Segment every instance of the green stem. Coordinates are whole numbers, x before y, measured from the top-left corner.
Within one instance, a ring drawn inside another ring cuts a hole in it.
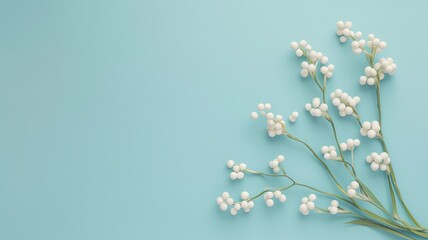
[[[304,145],[313,155],[321,164],[328,173],[338,188],[342,193],[346,195],[347,194],[346,192],[337,180],[331,171],[326,164],[318,155],[307,143],[296,137],[291,134],[292,133],[287,132],[285,133],[287,137]]]
[[[406,213],[410,218],[414,224],[420,228],[424,228],[423,227],[414,217],[405,203],[400,190],[396,181],[395,173],[393,170],[392,164],[390,164],[390,168],[391,172],[389,177],[388,178],[389,184],[392,184],[396,194]],[[377,105],[379,122],[381,129],[379,133],[380,133],[380,139],[383,149],[387,154],[388,150],[384,139],[384,135],[382,131],[383,127],[382,122],[382,110],[381,106],[380,89],[380,82],[379,78],[377,78],[376,85],[376,93]],[[391,199],[393,207],[394,208],[396,209],[396,205],[395,198]],[[391,193],[391,198],[393,198],[394,193]],[[397,217],[399,217],[398,214],[397,212]]]

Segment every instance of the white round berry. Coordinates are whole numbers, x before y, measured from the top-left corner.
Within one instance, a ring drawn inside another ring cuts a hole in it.
[[[359,82],[361,85],[365,85],[366,84],[368,80],[366,76],[361,76],[359,80]]]
[[[237,214],[237,210],[235,208],[231,208],[231,209],[230,211],[231,215],[235,216]]]
[[[229,176],[230,178],[230,179],[234,180],[238,178],[238,174],[235,172],[231,172]]]
[[[290,46],[291,46],[292,49],[297,50],[299,46],[297,42],[291,42]]]
[[[216,201],[217,203],[217,205],[219,205],[224,202],[224,199],[221,197],[217,197]]]
[[[333,207],[338,207],[339,206],[339,202],[336,200],[332,200],[330,205]]]
[[[274,205],[274,201],[272,199],[268,199],[266,200],[266,204],[268,207],[272,207]]]
[[[321,148],[321,152],[324,154],[328,152],[329,151],[329,147],[328,146],[324,146]]]
[[[311,201],[315,201],[317,198],[315,194],[310,194],[309,197],[310,202]]]
[[[278,160],[274,159],[276,160],[271,161],[269,165],[270,165],[271,169],[272,168],[278,167],[279,163]]]
[[[326,74],[328,73],[328,68],[325,66],[324,66],[320,68],[321,73],[325,75]]]
[[[330,213],[334,215],[338,213],[338,208],[336,207],[332,207],[329,209]]]
[[[302,69],[300,73],[300,75],[304,78],[308,77],[309,75],[309,71],[306,69]]]
[[[350,185],[351,188],[356,190],[357,189],[359,188],[359,183],[356,181],[352,181]]]
[[[249,198],[249,193],[246,191],[242,192],[240,195],[241,199],[243,199],[244,200]]]
[[[281,191],[277,190],[274,192],[274,196],[277,198],[280,198],[281,194],[282,195]]]
[[[390,164],[391,160],[389,157],[383,160],[384,164]]]
[[[354,146],[354,141],[352,139],[348,139],[346,142],[346,143],[348,147],[348,148],[352,149]]]
[[[257,119],[258,117],[258,113],[256,112],[252,112],[251,115],[252,120],[253,119]]]
[[[389,157],[388,153],[384,152],[383,152],[379,155],[383,158],[381,159],[385,159],[383,160],[387,159]]]
[[[340,29],[344,28],[345,26],[344,22],[342,21],[338,21],[337,24],[337,28]]]
[[[371,129],[371,131],[370,129],[367,133],[367,136],[370,138],[375,138],[376,136],[376,132],[375,131]]]
[[[226,211],[228,207],[229,206],[225,203],[221,203],[220,205],[220,209],[223,211]]]
[[[328,61],[328,57],[324,56],[321,58],[321,63],[324,64],[326,64]]]
[[[228,192],[223,192],[222,194],[222,198],[225,200],[229,198],[230,196]]]
[[[282,194],[279,199],[280,202],[285,202],[287,199],[285,195],[283,194]]]
[[[364,123],[363,121],[362,128],[366,130],[370,130],[371,128],[371,123],[367,121],[365,121]]]
[[[334,98],[332,101],[333,105],[335,106],[339,106],[341,103],[339,98]]]
[[[321,102],[319,98],[314,98],[312,101],[313,108],[314,107],[319,107]]]
[[[308,62],[304,61],[301,63],[301,68],[303,69],[307,69],[309,65]]]
[[[355,198],[356,196],[356,191],[353,189],[351,188],[347,190],[347,193],[350,198]]]
[[[380,167],[378,163],[374,162],[372,162],[371,165],[371,170],[373,171],[377,171],[379,168]]]
[[[328,105],[324,103],[322,103],[319,108],[321,111],[326,112],[328,109]]]
[[[234,201],[233,200],[233,199],[229,197],[229,198],[226,199],[227,206],[228,205],[232,205]]]
[[[241,163],[240,165],[239,163],[239,170],[241,170],[241,171],[246,169],[247,167],[245,163]]]
[[[309,210],[307,204],[301,204],[299,208],[300,212],[303,212],[301,213],[306,212]]]
[[[285,158],[283,155],[279,155],[275,158],[279,161],[277,162],[282,162],[286,159]]]
[[[235,164],[233,160],[229,160],[227,163],[227,167],[230,168],[232,168],[234,165]]]
[[[357,147],[361,144],[359,143],[361,143],[359,139],[354,139],[354,146]]]
[[[315,207],[315,203],[311,201],[307,203],[307,206],[309,210],[313,210]]]

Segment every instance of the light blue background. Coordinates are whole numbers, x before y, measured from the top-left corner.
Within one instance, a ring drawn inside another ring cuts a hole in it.
[[[398,65],[397,75],[383,81],[384,131],[402,191],[415,216],[426,226],[428,222],[426,179],[427,160],[426,93],[428,86],[425,72],[428,52],[426,25],[428,18],[424,1],[246,1],[10,1],[2,0],[0,7],[0,239],[238,239],[387,239],[391,236],[367,228],[341,224],[349,219],[338,216],[320,215],[301,216],[297,210],[301,196],[311,193],[304,189],[294,189],[288,192],[288,203],[268,209],[261,199],[250,214],[233,217],[218,210],[214,200],[223,191],[230,191],[236,198],[243,189],[254,194],[267,186],[279,186],[285,182],[250,176],[239,182],[230,182],[225,164],[228,159],[245,162],[253,169],[268,171],[267,162],[280,153],[286,156],[285,166],[290,175],[303,182],[328,190],[334,190],[329,179],[307,151],[297,144],[284,139],[268,139],[264,123],[250,120],[249,115],[260,101],[273,103],[273,111],[287,116],[294,110],[301,112],[298,122],[290,127],[294,134],[308,140],[316,149],[334,142],[326,121],[311,118],[303,109],[304,104],[319,94],[313,82],[299,78],[300,62],[289,47],[289,42],[305,38],[316,50],[324,52],[336,66],[335,77],[329,81],[329,90],[341,88],[353,95],[361,95],[362,101],[358,108],[364,120],[374,120],[376,116],[374,92],[372,88],[357,84],[365,66],[365,58],[353,54],[349,45],[341,47],[335,35],[335,22],[340,19],[353,21],[355,28],[366,34],[373,32],[389,43],[384,55],[393,57]],[[380,143],[364,139],[357,153],[357,170],[386,201],[385,182],[381,174],[370,172],[363,159],[370,151],[380,151]],[[358,128],[353,118],[344,118],[338,125],[341,140],[358,137]],[[327,207],[329,199],[319,197],[318,205]],[[341,173],[341,179],[345,185],[352,179]],[[344,170],[341,166],[331,165],[334,170]]]

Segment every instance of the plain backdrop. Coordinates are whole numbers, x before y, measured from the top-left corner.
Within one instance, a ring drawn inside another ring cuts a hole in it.
[[[397,74],[382,81],[382,98],[385,136],[403,195],[414,214],[424,225],[428,226],[427,187],[426,170],[428,166],[426,151],[427,138],[426,73],[428,51],[426,25],[428,18],[426,1],[144,1],[130,0],[112,1],[2,0],[0,8],[0,238],[13,240],[171,239],[392,239],[389,235],[368,228],[344,224],[348,217],[314,214],[303,216],[298,212],[300,198],[312,192],[299,188],[287,191],[288,201],[268,209],[261,198],[251,213],[234,216],[220,211],[214,201],[223,191],[229,191],[236,200],[243,189],[255,194],[267,187],[283,186],[287,181],[247,175],[243,181],[230,181],[225,163],[230,159],[245,163],[254,170],[269,171],[267,163],[279,154],[286,155],[284,166],[289,174],[300,181],[325,190],[335,191],[329,178],[307,150],[298,144],[282,138],[271,139],[267,136],[264,121],[252,121],[249,116],[259,102],[271,102],[274,112],[288,116],[293,110],[300,113],[298,121],[289,125],[290,131],[309,142],[318,152],[322,145],[334,145],[334,140],[328,122],[310,117],[303,105],[321,94],[311,80],[299,77],[300,61],[289,47],[290,42],[305,39],[318,51],[324,52],[336,67],[333,78],[328,81],[329,92],[339,88],[362,99],[358,107],[363,121],[377,119],[374,88],[359,85],[358,80],[366,64],[364,57],[353,54],[349,43],[344,46],[338,42],[335,32],[337,20],[350,20],[363,34],[374,33],[389,44],[382,56],[392,56],[398,65]],[[332,109],[341,141],[358,137],[363,141],[356,152],[356,168],[360,175],[389,207],[385,179],[381,172],[371,172],[364,160],[369,153],[382,150],[379,142],[361,137],[355,120],[350,117],[342,118]],[[339,164],[328,163],[345,186],[352,180]],[[318,206],[327,207],[331,199],[319,196]]]

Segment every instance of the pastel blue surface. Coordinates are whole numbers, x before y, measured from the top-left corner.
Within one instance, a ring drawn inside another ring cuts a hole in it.
[[[0,5],[0,239],[104,239],[321,239],[392,239],[389,235],[367,228],[342,224],[350,218],[326,215],[301,216],[297,209],[301,197],[310,193],[305,188],[287,191],[288,203],[267,208],[261,199],[250,214],[231,216],[218,210],[214,199],[224,191],[229,191],[236,198],[243,189],[255,194],[265,188],[284,185],[285,181],[249,176],[238,182],[230,182],[225,164],[228,159],[245,162],[253,169],[268,171],[267,163],[278,154],[286,155],[285,166],[289,174],[302,182],[327,190],[335,191],[327,175],[302,146],[285,139],[267,138],[264,122],[250,120],[249,115],[259,102],[270,102],[275,112],[288,116],[293,111],[300,111],[298,122],[290,125],[290,131],[306,140],[318,150],[322,145],[333,145],[333,138],[327,122],[311,118],[303,109],[304,104],[320,94],[312,81],[299,78],[300,62],[289,47],[291,41],[306,39],[316,50],[324,52],[336,67],[335,76],[329,82],[329,91],[340,87],[352,95],[361,95],[362,101],[358,108],[363,120],[376,119],[374,88],[358,85],[358,79],[366,65],[364,57],[354,55],[349,45],[341,46],[335,34],[335,22],[340,19],[354,21],[354,28],[367,34],[372,32],[389,43],[383,56],[392,56],[399,66],[396,75],[382,82],[384,132],[401,189],[415,216],[427,227],[428,221],[426,170],[428,166],[426,151],[426,91],[428,87],[425,71],[427,63],[428,45],[423,42],[428,36],[425,30],[427,2],[421,1],[315,1],[53,1],[4,1]],[[379,142],[362,138],[362,143],[356,154],[358,171],[386,203],[386,183],[381,173],[372,173],[363,159],[369,152],[381,150]],[[339,119],[336,113],[340,140],[359,137],[357,123],[351,118]],[[341,166],[329,164],[337,172],[344,185],[351,181]],[[330,199],[319,196],[318,205],[326,208]]]

